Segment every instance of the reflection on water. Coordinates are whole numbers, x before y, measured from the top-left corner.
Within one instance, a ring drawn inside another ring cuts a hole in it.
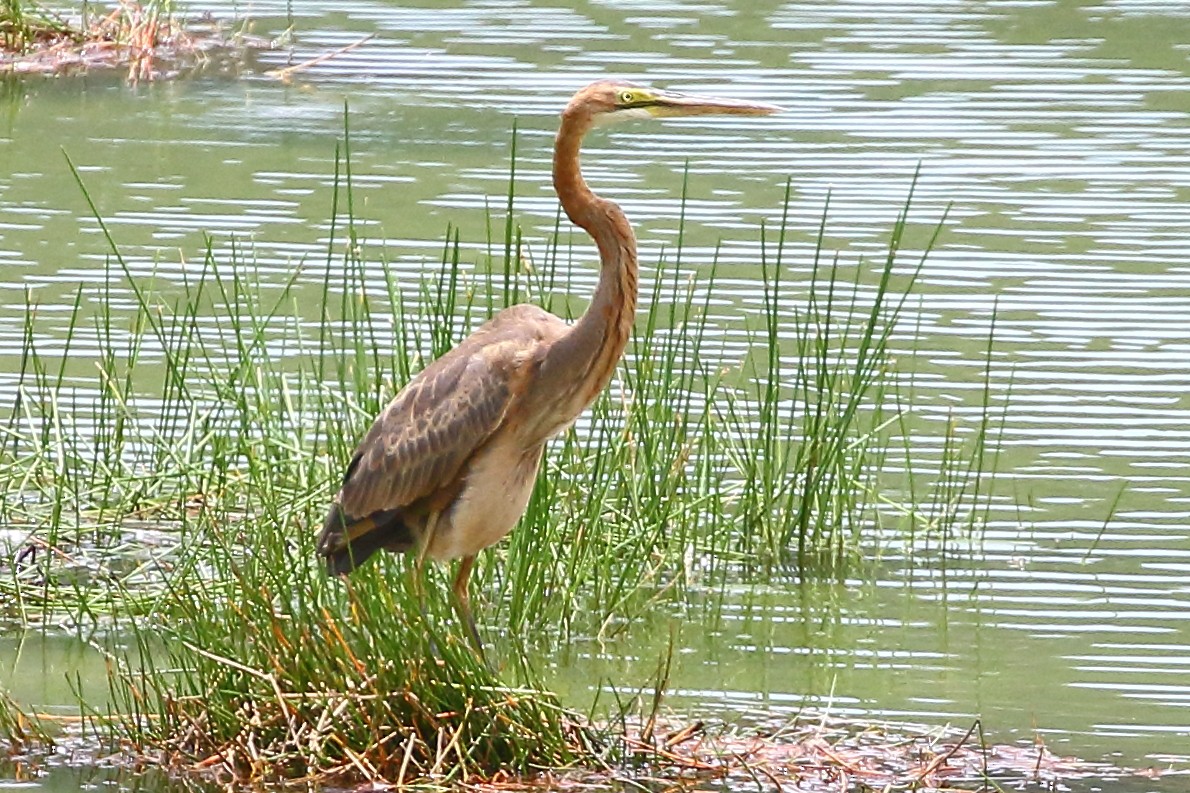
[[[549,185],[549,152],[557,110],[577,86],[606,72],[691,90],[712,90],[785,104],[792,113],[758,120],[702,119],[595,135],[585,157],[591,182],[623,204],[638,226],[646,265],[674,242],[683,170],[689,159],[685,268],[707,264],[722,241],[720,300],[728,349],[745,341],[737,320],[756,296],[756,226],[779,221],[786,177],[792,177],[791,220],[798,252],[809,250],[829,194],[828,244],[849,259],[878,253],[920,163],[914,219],[923,230],[951,207],[941,246],[929,259],[904,344],[916,348],[916,388],[931,421],[971,412],[993,310],[997,313],[992,382],[995,405],[1010,397],[995,519],[978,548],[950,560],[884,554],[873,580],[742,588],[717,621],[682,625],[674,705],[731,716],[817,704],[848,713],[934,722],[982,715],[989,732],[1003,738],[1041,736],[1060,752],[1141,761],[1149,754],[1178,754],[1190,729],[1189,612],[1190,386],[1190,210],[1188,8],[1152,2],[887,4],[862,2],[604,2],[568,9],[538,2],[385,4],[256,3],[255,32],[299,31],[294,53],[270,52],[241,80],[199,79],[127,89],[108,78],[5,82],[0,102],[0,393],[12,393],[26,292],[49,314],[68,307],[79,284],[93,284],[109,253],[60,152],[65,148],[136,274],[178,279],[200,267],[208,238],[218,257],[249,243],[258,269],[281,282],[300,266],[324,259],[330,240],[331,188],[344,99],[350,104],[352,175],[360,233],[409,277],[437,261],[447,222],[459,225],[472,262],[484,262],[488,209],[503,207],[511,127],[518,123],[517,220],[541,250],[558,212]],[[592,680],[647,681],[670,633],[663,620],[609,644],[579,642],[553,673],[569,702],[589,701]],[[0,684],[70,701],[54,680],[91,663],[48,640],[9,664],[10,638],[0,638]],[[262,73],[373,34],[376,38],[281,85]],[[581,269],[568,279],[576,295],[590,290],[594,270]]]
[[[159,770],[153,769],[82,765],[73,764],[67,768],[56,761],[33,763],[0,758],[0,790],[37,790],[51,793],[101,789],[135,793],[166,790],[200,793],[216,790],[216,786],[188,778],[172,777]]]

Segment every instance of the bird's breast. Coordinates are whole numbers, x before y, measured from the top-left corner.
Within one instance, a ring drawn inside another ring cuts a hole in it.
[[[472,555],[497,542],[512,530],[524,512],[535,484],[542,448],[539,443],[528,448],[510,433],[503,433],[477,453],[468,465],[460,491],[449,507],[443,511],[427,551],[430,557],[440,561]]]

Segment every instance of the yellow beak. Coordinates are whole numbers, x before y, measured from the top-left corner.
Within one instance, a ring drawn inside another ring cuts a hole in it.
[[[652,115],[662,117],[705,115],[717,114],[758,116],[785,112],[786,108],[771,104],[726,98],[695,95],[666,91],[656,91],[653,96],[653,101],[645,106]]]

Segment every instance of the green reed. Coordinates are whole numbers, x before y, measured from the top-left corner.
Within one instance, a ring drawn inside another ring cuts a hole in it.
[[[461,256],[461,230],[447,229],[440,264],[410,284],[383,260],[373,259],[355,230],[348,156],[337,157],[331,243],[322,262],[304,262],[281,285],[262,280],[242,247],[225,262],[209,244],[203,267],[172,279],[133,271],[113,238],[105,281],[80,287],[53,353],[39,351],[44,320],[30,295],[17,399],[0,422],[0,523],[30,528],[20,556],[0,562],[0,618],[26,623],[115,621],[120,628],[103,648],[111,660],[112,713],[91,713],[113,740],[240,779],[445,780],[564,764],[605,751],[605,742],[544,691],[526,658],[525,643],[553,642],[573,632],[599,632],[662,601],[681,604],[692,584],[705,589],[795,568],[802,577],[841,575],[891,529],[930,541],[978,528],[986,487],[987,393],[978,428],[948,422],[937,473],[924,479],[908,467],[914,436],[912,393],[898,387],[891,345],[921,260],[900,266],[910,208],[893,222],[887,257],[874,265],[844,262],[823,250],[825,219],[810,261],[792,255],[787,213],[777,229],[761,228],[763,305],[745,326],[750,352],[736,361],[711,339],[710,303],[720,264],[696,271],[684,266],[684,233],[653,270],[630,349],[614,383],[576,428],[551,443],[525,519],[505,544],[486,553],[473,580],[476,607],[499,675],[471,651],[446,601],[447,573],[435,568],[415,582],[409,559],[386,557],[346,581],[325,579],[313,556],[313,538],[357,439],[400,385],[507,301],[525,296],[546,306],[560,305],[572,257],[558,231],[545,244],[529,245],[514,222],[511,173],[501,240],[488,237],[489,259],[477,268]],[[70,377],[67,362],[78,354],[95,359],[95,378]],[[131,295],[131,313],[111,307]]]
[[[3,52],[18,54],[23,53],[40,42],[51,41],[64,37],[73,37],[76,32],[63,20],[37,3],[26,0],[3,0],[0,4],[0,48]]]
[[[136,3],[120,3],[114,9],[106,8],[96,9],[91,2],[73,3],[45,3],[32,0],[1,0],[0,5],[0,51],[16,55],[23,54],[38,46],[57,45],[67,41],[75,44],[90,43],[113,43],[124,45],[156,44],[158,35],[163,38],[178,25],[179,10],[174,0],[146,0]],[[150,38],[145,35],[148,30],[154,31]]]

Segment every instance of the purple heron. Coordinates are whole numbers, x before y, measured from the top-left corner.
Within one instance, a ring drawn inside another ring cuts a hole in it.
[[[426,557],[442,562],[461,558],[453,586],[457,608],[477,649],[483,651],[469,605],[468,579],[477,554],[506,535],[522,516],[531,494],[546,440],[568,428],[607,385],[628,341],[637,302],[637,247],[632,227],[618,205],[591,192],[580,171],[579,146],[589,129],[625,119],[715,114],[764,115],[782,110],[774,105],[674,93],[614,80],[602,80],[582,88],[565,107],[555,142],[552,183],[568,218],[594,238],[602,266],[594,295],[584,314],[572,325],[534,305],[515,305],[499,312],[459,344],[416,375],[383,410],[356,449],[316,544],[330,575],[346,575],[378,551],[417,552],[417,576]]]

